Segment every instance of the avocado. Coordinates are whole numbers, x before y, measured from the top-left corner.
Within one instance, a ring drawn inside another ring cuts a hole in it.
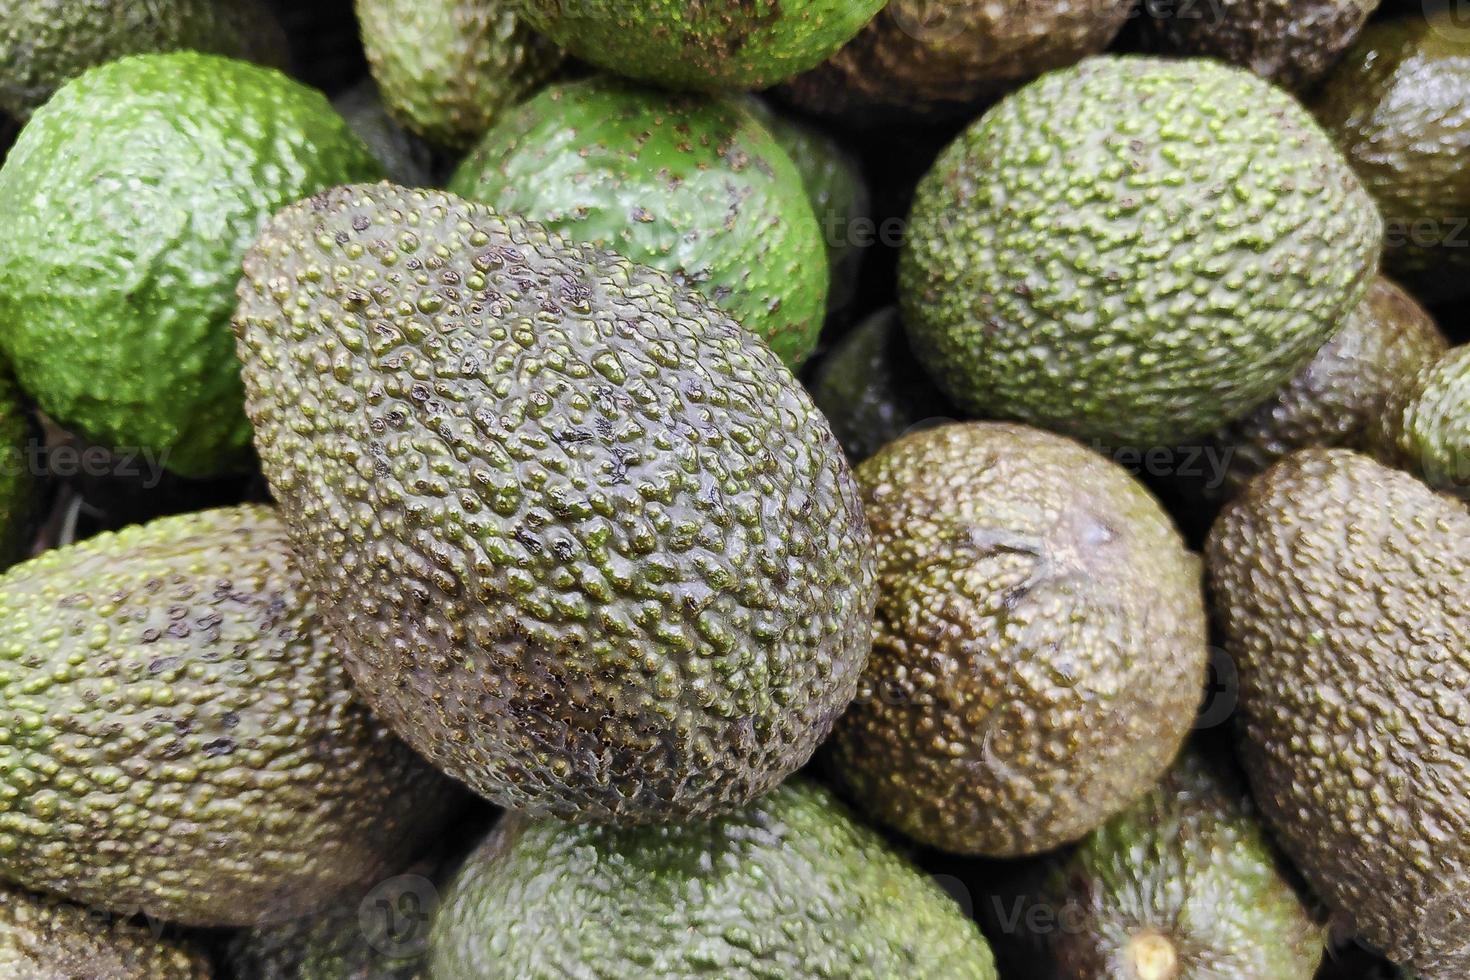
[[[1421,299],[1433,305],[1466,296],[1470,275],[1470,171],[1462,165],[1470,144],[1470,115],[1463,110],[1470,98],[1470,43],[1453,5],[1426,4],[1423,10],[1370,25],[1322,84],[1311,106],[1380,207],[1387,226],[1385,267]]]
[[[1233,496],[1254,476],[1291,451],[1312,446],[1362,449],[1369,429],[1383,418],[1392,396],[1409,385],[1418,372],[1444,352],[1448,343],[1431,317],[1395,283],[1379,276],[1336,333],[1298,374],[1247,415],[1220,428],[1210,440],[1229,456],[1223,481],[1216,496]]]
[[[1381,0],[1210,0],[1206,2],[1181,3],[1146,0],[1142,5],[1142,36],[1147,49],[1166,55],[1211,57],[1240,67],[1291,90],[1304,90],[1320,79],[1353,42]]]
[[[1256,480],[1225,509],[1209,535],[1207,559],[1216,618],[1238,673],[1238,725],[1243,763],[1257,804],[1282,848],[1314,890],[1358,936],[1429,978],[1470,976],[1470,707],[1470,570],[1462,554],[1470,533],[1470,513],[1464,504],[1349,449],[1306,449],[1285,458]]]
[[[1470,346],[1460,346],[1427,365],[1395,392],[1370,431],[1369,448],[1382,460],[1414,473],[1433,488],[1470,497]]]
[[[829,744],[831,770],[861,811],[925,844],[950,852],[1001,857],[1037,853],[1080,838],[1146,793],[1174,758],[1193,724],[1207,664],[1205,615],[1198,558],[1187,550],[1163,509],[1121,466],[1065,437],[1015,424],[972,422],[919,431],[887,446],[855,470],[877,549],[878,601],[873,650],[855,701],[837,725]]]
[[[389,734],[359,701],[271,508],[242,506],[164,518],[44,553],[0,577],[0,879],[123,915],[141,913],[190,926],[250,925],[310,912],[347,888],[372,880],[420,842],[432,839],[454,800],[452,786]]]
[[[520,0],[526,20],[577,57],[603,69],[670,88],[703,91],[764,89],[816,65],[856,34],[884,5],[884,0],[704,0],[698,3],[654,0]]]
[[[562,56],[555,46],[527,28],[512,0],[449,0],[427,3],[417,0],[356,0],[356,10],[369,63],[389,110],[406,128],[433,144],[452,149],[466,149],[508,109],[541,85],[559,66]]]
[[[860,463],[889,443],[922,424],[953,420],[959,414],[934,388],[912,357],[896,308],[890,306],[874,314],[838,340],[813,373],[810,390],[814,403],[823,413],[851,462]]]
[[[271,211],[329,185],[380,176],[380,166],[320,94],[269,69],[211,55],[186,52],[125,58],[91,70],[66,85],[32,118],[0,171],[0,209],[8,218],[5,246],[0,255],[0,342],[22,387],[55,422],[109,448],[166,453],[165,466],[184,477],[203,477],[248,469],[250,435],[228,325],[240,258]]]
[[[0,884],[0,974],[12,980],[211,980],[213,973],[202,954],[175,940],[163,937],[143,925],[109,919],[84,908]]]
[[[405,130],[394,121],[384,105],[376,85],[370,78],[366,78],[333,99],[333,106],[356,135],[361,139],[381,165],[388,179],[407,186],[431,186],[434,182],[434,155],[432,149],[420,139]]]
[[[1323,955],[1326,931],[1316,922],[1268,838],[1230,758],[1221,753],[1188,749],[1148,795],[1093,832],[1070,852],[1047,858],[1039,872],[1041,886],[1025,902],[1055,910],[1063,927],[1024,935],[1034,951],[1033,976],[1051,975],[1059,980],[1226,978],[1258,980],[1312,980]]]
[[[921,978],[928,980],[996,980],[991,953],[979,930],[941,889],[857,822],[825,789],[793,780],[739,812],[708,822],[626,829],[508,815],[471,857],[447,895],[431,937],[432,974],[437,977],[532,980],[568,977],[634,977],[668,980],[707,976],[731,980],[795,980]]]
[[[64,83],[91,68],[129,55],[191,50],[245,59],[276,67],[286,67],[289,58],[285,35],[269,8],[260,0],[150,0],[146,2],[100,2],[96,0],[5,0],[0,5],[0,108],[24,121]]]
[[[874,594],[871,541],[851,475],[823,418],[774,353],[696,293],[662,273],[451,195],[380,184],[337,188],[279,212],[246,257],[235,331],[262,468],[342,643],[349,669],[374,710],[429,759],[497,804],[591,821],[641,822],[689,819],[734,809],[773,787],[807,760],[853,694],[869,647]]]
[[[746,104],[763,123],[792,160],[801,176],[826,246],[831,268],[826,308],[829,316],[846,311],[856,299],[863,259],[868,243],[858,232],[865,222],[871,222],[871,196],[859,161],[832,137],[816,127],[777,111],[762,98],[750,97]]]
[[[737,100],[694,94],[674,94],[604,77],[551,87],[510,114],[484,138],[449,181],[451,192],[537,222],[571,239],[608,248],[633,261],[658,268],[693,286],[747,329],[762,338],[793,369],[811,352],[823,323],[830,275],[822,235],[801,174],[768,129]]]
[[[1244,71],[1205,61],[1104,55],[1044,77],[998,103],[945,150],[918,188],[900,264],[900,306],[916,355],[946,395],[971,414],[1019,420],[1112,445],[1178,445],[1253,409],[1306,364],[1357,303],[1375,272],[1383,228],[1371,200],[1313,120],[1289,96]]]
[[[1069,65],[1105,49],[1130,16],[1131,3],[1052,0],[1002,4],[981,0],[891,0],[859,34],[819,66],[795,78],[780,90],[783,97],[802,110],[857,126],[941,120],[971,115],[975,108],[1048,71]]]
[[[43,474],[35,463],[32,450],[38,446],[40,435],[23,402],[14,381],[6,371],[0,369],[0,571],[24,556],[32,543],[32,534],[41,509],[41,487]]]

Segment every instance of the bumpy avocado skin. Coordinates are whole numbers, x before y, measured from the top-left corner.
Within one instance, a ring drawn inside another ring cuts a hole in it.
[[[857,233],[860,223],[871,220],[871,195],[859,162],[835,140],[818,129],[774,110],[764,99],[752,97],[745,103],[763,123],[792,160],[801,176],[826,246],[831,269],[826,308],[829,315],[845,311],[856,297],[866,244]]]
[[[356,10],[369,63],[389,109],[408,129],[434,144],[455,149],[466,149],[509,108],[517,103],[547,79],[563,59],[559,49],[525,25],[513,2],[506,0],[445,0],[429,3],[418,0],[356,0]]]
[[[1064,927],[1031,937],[1042,959],[1034,962],[1039,976],[1044,962],[1055,977],[1076,980],[1107,977],[1248,978],[1255,980],[1311,980],[1324,955],[1325,930],[1317,924],[1285,872],[1230,759],[1188,748],[1149,794],[1091,834],[1068,854],[1050,859],[1035,901],[1066,912],[1058,916]]]
[[[87,909],[47,897],[37,896],[7,885],[0,885],[0,975],[17,980],[210,980],[213,974],[206,958],[181,943],[155,935],[147,927],[104,918]]]
[[[1208,540],[1207,558],[1217,619],[1238,671],[1241,756],[1256,802],[1286,853],[1312,888],[1361,938],[1429,977],[1470,976],[1470,927],[1465,898],[1470,881],[1470,723],[1464,693],[1470,689],[1470,568],[1463,559],[1464,542],[1470,539],[1470,513],[1460,501],[1435,493],[1413,478],[1349,450],[1307,449],[1286,458],[1258,479],[1224,511]]]
[[[1153,1],[1142,4],[1144,44],[1162,54],[1211,57],[1249,70],[1290,90],[1302,90],[1321,78],[1353,42],[1381,0],[1213,0],[1186,5]]]
[[[841,338],[819,365],[809,386],[815,404],[822,411],[851,462],[859,463],[923,422],[952,421],[959,414],[934,388],[912,357],[896,308],[890,307],[876,313]]]
[[[247,925],[311,911],[341,890],[370,879],[436,831],[446,813],[450,785],[373,719],[355,695],[272,509],[245,505],[162,519],[42,554],[0,577],[0,877],[126,916],[138,912],[187,925]]]
[[[1433,488],[1470,497],[1470,346],[1461,346],[1444,354],[1397,390],[1370,431],[1369,445],[1375,456],[1416,475]]]
[[[1129,17],[1129,3],[1035,0],[1022,4],[1003,4],[982,0],[892,0],[856,37],[819,66],[793,80],[781,89],[783,96],[806,111],[860,126],[959,116],[1042,73],[1074,63],[1107,47]]]
[[[0,0],[0,108],[24,121],[65,82],[98,65],[130,55],[190,50],[241,58],[283,68],[289,63],[285,36],[270,9],[260,0],[149,0],[145,2],[115,2],[111,0]]]
[[[730,980],[923,977],[932,980],[996,980],[986,940],[947,895],[847,813],[826,790],[794,780],[738,813],[709,823],[622,829],[508,817],[467,862],[436,922],[431,944],[434,976],[546,980],[568,976],[637,977],[665,980],[711,975]]]
[[[668,93],[609,78],[595,78],[553,87],[518,108],[484,138],[451,179],[450,191],[537,222],[571,239],[611,249],[633,261],[661,269],[697,289],[747,329],[764,339],[791,368],[801,364],[814,346],[823,321],[830,277],[822,237],[801,173],[767,128],[738,101],[702,95]]]
[[[382,102],[381,95],[372,79],[366,78],[333,99],[333,106],[381,164],[388,179],[405,186],[431,186],[433,182],[434,154],[428,145],[395,122]]]
[[[1470,146],[1470,117],[1463,109],[1470,97],[1470,40],[1452,9],[1438,7],[1370,25],[1322,85],[1311,107],[1376,200],[1387,223],[1385,267],[1422,300],[1434,304],[1465,296],[1470,277],[1470,225],[1470,170],[1462,165]]]
[[[244,469],[248,464],[250,433],[228,326],[241,255],[275,209],[329,185],[380,176],[380,166],[321,95],[271,70],[228,59],[188,52],[127,58],[91,70],[68,84],[31,119],[0,172],[0,209],[7,217],[6,247],[0,253],[0,340],[21,385],[55,421],[109,448],[143,447],[167,455],[163,465],[182,476],[203,477]]]
[[[498,804],[581,819],[635,822],[691,818],[744,805],[805,762],[852,696],[867,652],[874,594],[871,541],[850,473],[822,416],[772,352],[698,295],[658,272],[451,195],[382,185],[339,188],[281,212],[247,257],[236,326],[257,449],[307,571],[332,609],[353,674],[375,710],[431,760]]]
[[[951,400],[976,415],[1011,418],[1113,445],[1182,444],[1251,409],[1303,366],[1355,306],[1376,270],[1382,227],[1372,202],[1316,124],[1290,97],[1243,71],[1200,60],[1100,57],[1046,76],[997,104],[948,148],[918,188],[900,266],[900,305],[916,354]]]
[[[522,0],[524,15],[533,25],[582,60],[612,72],[675,89],[700,91],[764,89],[816,65],[850,39],[882,8],[885,0],[707,0],[696,5],[680,0]]]
[[[833,732],[829,762],[851,798],[866,813],[924,843],[952,852],[1003,857],[1040,852],[1080,838],[1146,792],[1174,758],[1192,725],[1206,671],[1206,626],[1198,558],[1188,551],[1162,508],[1124,469],[1069,439],[1019,425],[975,422],[950,425],[905,436],[863,463],[856,472],[876,544],[879,591],[874,647],[856,699]]]
[[[1212,442],[1231,453],[1218,496],[1234,496],[1249,480],[1292,451],[1311,446],[1363,449],[1370,429],[1383,419],[1393,398],[1410,387],[1416,375],[1446,351],[1447,341],[1431,317],[1404,291],[1389,280],[1380,276],[1337,332],[1296,376],[1249,414],[1216,432]]]

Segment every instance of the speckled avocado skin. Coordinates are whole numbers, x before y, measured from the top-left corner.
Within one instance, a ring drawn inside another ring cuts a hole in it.
[[[43,554],[0,575],[0,878],[127,916],[138,912],[187,925],[244,925],[297,915],[372,877],[438,830],[451,787],[370,716],[356,696],[287,546],[285,531],[270,508],[247,506],[169,517]]]
[[[485,137],[449,182],[450,191],[537,222],[573,240],[609,248],[628,259],[666,271],[700,291],[744,327],[764,339],[791,368],[801,364],[814,346],[825,315],[829,274],[822,236],[800,172],[772,135],[740,102],[716,97],[668,93],[609,78],[596,78],[553,87],[521,106]]]
[[[1254,980],[1312,980],[1324,953],[1325,930],[1316,924],[1285,871],[1230,760],[1188,749],[1149,794],[1091,834],[1066,856],[1051,859],[1036,900],[1063,913],[1057,917],[1066,925],[1035,937],[1043,960],[1033,961],[1037,974],[1068,980],[1100,978],[1250,978]],[[1042,962],[1054,969],[1052,974],[1041,973]]]
[[[857,807],[921,842],[952,852],[1004,856],[1038,853],[1077,839],[1144,794],[1174,758],[1194,719],[1206,665],[1205,615],[1198,559],[1188,551],[1160,505],[1122,468],[1069,439],[1019,425],[975,422],[950,425],[905,436],[866,461],[856,471],[876,545],[879,590],[874,647],[855,702],[837,725],[830,743],[830,764]]]
[[[377,712],[427,757],[496,803],[580,819],[633,822],[685,819],[732,809],[769,790],[808,758],[854,692],[869,644],[874,582],[870,536],[842,453],[820,414],[770,349],[669,276],[451,195],[378,185],[338,188],[280,212],[247,257],[236,328],[258,454],[307,571],[330,607],[355,679]]]
[[[797,980],[921,978],[928,980],[997,980],[986,940],[949,897],[854,819],[824,789],[794,780],[741,812],[712,822],[621,830],[509,816],[469,860],[448,896],[432,933],[432,969],[435,977],[492,980],[552,980],[564,977],[641,977],[664,980],[709,976],[730,980]]]
[[[1297,375],[1249,414],[1216,432],[1212,442],[1231,453],[1219,496],[1234,496],[1250,479],[1290,452],[1310,446],[1364,448],[1370,427],[1382,421],[1392,398],[1410,387],[1415,375],[1443,354],[1448,343],[1431,317],[1396,284],[1380,276],[1337,332]]]
[[[818,64],[852,37],[882,8],[884,0],[704,0],[698,3],[679,0],[522,0],[523,15],[538,29],[584,61],[626,76],[680,90],[756,90],[774,85]]]
[[[1395,392],[1369,432],[1369,450],[1383,460],[1411,472],[1433,488],[1470,498],[1470,346],[1461,346],[1426,365]]]
[[[892,0],[856,37],[819,66],[794,79],[781,89],[782,95],[803,110],[860,126],[962,116],[981,104],[1045,72],[1068,65],[1104,49],[1128,19],[1131,4],[1106,0],[1029,0],[1025,3],[996,3],[991,0]]]
[[[924,375],[911,354],[896,308],[889,307],[875,314],[843,336],[821,362],[812,376],[810,390],[817,407],[823,412],[851,462],[860,462],[919,425],[953,420],[959,416]]]
[[[1280,461],[1225,510],[1209,535],[1207,558],[1217,620],[1238,672],[1241,755],[1256,801],[1288,858],[1354,934],[1429,978],[1470,976],[1470,924],[1466,897],[1470,879],[1470,654],[1470,568],[1464,561],[1464,542],[1470,539],[1470,513],[1462,503],[1353,451],[1308,449]]]
[[[276,67],[286,67],[288,60],[286,37],[264,0],[155,0],[123,2],[112,0],[0,0],[0,108],[24,120],[65,82],[91,68],[129,55],[187,50],[237,57]]]
[[[1163,54],[1210,57],[1234,64],[1291,90],[1302,90],[1321,78],[1352,43],[1381,0],[1212,0],[1188,6],[1172,3],[1143,3],[1142,33],[1146,46]]]
[[[53,420],[108,448],[142,447],[163,455],[164,466],[181,476],[204,477],[248,467],[250,434],[228,325],[241,256],[269,214],[285,204],[342,181],[378,178],[381,167],[320,94],[272,70],[210,55],[178,53],[131,57],[96,68],[69,83],[31,119],[0,171],[0,211],[6,215],[5,249],[0,249],[0,342],[21,385]]]
[[[1464,222],[1470,214],[1470,169],[1463,165],[1470,148],[1470,115],[1463,110],[1470,98],[1470,46],[1453,10],[1442,7],[1371,24],[1323,83],[1312,103],[1314,113],[1339,146],[1377,202],[1388,225],[1384,266],[1429,304],[1453,300],[1470,293],[1470,232]]]
[[[1316,124],[1291,98],[1244,71],[1204,61],[1100,56],[1044,77],[998,103],[949,147],[919,185],[900,267],[900,306],[917,356],[951,400],[976,415],[1011,418],[1113,445],[1183,444],[1252,408],[1302,367],[1355,306],[1375,272],[1383,229],[1372,202]]]
[[[510,0],[356,0],[355,7],[372,73],[391,112],[410,130],[434,144],[457,149],[467,148],[507,110],[544,82],[563,60],[558,48],[528,28]]]
[[[100,919],[90,910],[50,898],[33,895],[7,885],[0,885],[0,975],[17,980],[209,980],[214,975],[206,958],[180,943],[154,935],[148,928],[121,921]]]

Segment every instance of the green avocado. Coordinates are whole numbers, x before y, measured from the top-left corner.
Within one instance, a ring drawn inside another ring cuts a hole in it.
[[[727,812],[768,791],[807,760],[853,694],[869,648],[873,593],[871,541],[850,473],[822,416],[772,351],[693,291],[660,272],[449,194],[378,185],[341,187],[281,211],[246,258],[236,328],[256,446],[305,568],[327,606],[355,679],[378,715],[445,771],[502,806],[581,819],[650,823]]]
[[[998,103],[947,148],[918,188],[900,264],[900,306],[916,354],[944,393],[971,414],[1015,419],[1112,445],[1182,445],[1249,410],[1293,376],[1331,336],[1361,297],[1376,269],[1383,228],[1371,200],[1313,120],[1290,97],[1244,71],[1205,61],[1110,56],[1051,73]]]
[[[1026,900],[1056,911],[1061,928],[1027,936],[1034,951],[1034,975],[1043,975],[1043,963],[1057,980],[1227,978],[1258,980],[1312,980],[1323,956],[1326,931],[1316,923],[1274,849],[1230,760],[1222,754],[1187,750],[1151,792],[1084,839],[1075,850],[1046,860],[1040,889]]]
[[[1162,3],[1152,0],[1141,5],[1144,47],[1162,54],[1212,57],[1251,71],[1292,91],[1305,89],[1320,79],[1353,42],[1381,0],[1182,0]]]
[[[979,930],[942,890],[852,818],[825,790],[798,780],[782,786],[744,810],[711,822],[628,829],[571,824],[510,814],[470,858],[446,898],[431,939],[433,976],[485,980],[551,980],[564,977],[631,977],[672,980],[709,976],[729,980],[891,980],[997,980],[991,953]]]
[[[526,27],[513,0],[356,0],[356,10],[369,63],[389,110],[406,128],[433,144],[453,149],[466,149],[506,111],[542,84],[557,68],[563,57],[555,46]]]
[[[571,239],[608,248],[633,261],[657,268],[694,287],[748,330],[765,340],[790,368],[798,367],[815,345],[825,314],[830,275],[821,233],[801,173],[769,130],[741,103],[729,98],[663,92],[610,78],[596,78],[551,87],[513,112],[486,135],[448,183],[452,192],[539,223]]]
[[[814,403],[822,411],[851,462],[860,462],[921,424],[955,420],[959,413],[938,393],[912,357],[896,308],[890,307],[876,313],[838,340],[813,373],[810,389]]]
[[[1470,41],[1453,5],[1426,4],[1423,10],[1370,25],[1322,85],[1312,104],[1314,113],[1334,139],[1382,211],[1387,226],[1385,268],[1427,303],[1440,303],[1465,296],[1470,289],[1470,172],[1464,165],[1470,139]]]
[[[1250,479],[1290,452],[1311,446],[1363,449],[1370,429],[1384,418],[1392,397],[1410,386],[1417,373],[1445,352],[1447,341],[1433,320],[1402,288],[1380,276],[1337,332],[1300,372],[1249,414],[1224,426],[1210,440],[1229,456],[1223,481],[1213,496],[1234,496]]]
[[[1370,431],[1369,444],[1374,456],[1414,473],[1433,488],[1470,497],[1470,346],[1460,346],[1426,365],[1394,394]]]
[[[395,122],[384,105],[377,87],[371,78],[365,78],[333,99],[333,106],[381,164],[388,179],[407,186],[431,186],[434,182],[434,153],[428,145]]]
[[[1106,48],[1130,16],[1130,2],[1051,0],[999,4],[988,0],[891,0],[857,36],[820,65],[790,81],[780,90],[783,97],[805,111],[861,127],[971,116],[976,107],[1045,72],[1069,65]]]
[[[241,256],[268,216],[280,206],[336,183],[380,176],[380,166],[321,95],[272,70],[212,55],[177,53],[130,57],[91,70],[66,85],[32,118],[0,171],[0,209],[7,217],[5,248],[0,251],[0,342],[22,387],[53,420],[104,447],[165,453],[164,466],[183,476],[204,477],[248,468],[250,436],[228,324]]]
[[[1291,455],[1258,478],[1222,514],[1208,536],[1207,559],[1216,618],[1238,674],[1238,720],[1242,760],[1256,802],[1286,855],[1349,931],[1430,978],[1470,976],[1470,624],[1470,566],[1464,561],[1470,514],[1463,502],[1434,492],[1415,479],[1347,449],[1307,449]]]
[[[261,0],[157,0],[118,2],[103,0],[0,0],[0,108],[24,121],[64,83],[88,69],[129,55],[190,50],[241,58],[283,68],[289,61],[285,35],[269,7]]]
[[[1156,500],[1122,467],[1064,437],[1014,424],[973,422],[920,431],[894,442],[857,467],[863,505],[877,545],[878,597],[874,647],[855,700],[832,733],[828,762],[849,797],[862,811],[926,844],[951,852],[1003,857],[1037,853],[1080,838],[1144,794],[1175,757],[1194,720],[1208,662],[1200,566]]]
[[[675,0],[521,0],[524,16],[536,27],[580,59],[607,70],[675,89],[700,90],[753,90],[769,87],[818,64],[852,37],[882,8],[885,0],[703,0],[697,3]]]
[[[213,973],[207,960],[198,952],[172,939],[164,938],[147,927],[104,917],[90,910],[46,897],[33,895],[7,885],[0,885],[0,975],[16,980],[211,980]]]
[[[374,720],[356,696],[272,509],[242,506],[166,518],[44,553],[0,577],[0,878],[122,915],[140,913],[192,926],[250,925],[310,912],[344,889],[370,881],[436,831],[448,814],[452,787]]]

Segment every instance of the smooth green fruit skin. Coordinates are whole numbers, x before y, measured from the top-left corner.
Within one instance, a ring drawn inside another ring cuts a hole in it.
[[[378,88],[371,78],[366,78],[333,99],[332,104],[355,134],[361,139],[381,165],[388,179],[406,186],[433,186],[434,153],[424,141],[405,130],[392,118],[383,103]]]
[[[210,55],[178,53],[131,57],[93,69],[64,87],[29,122],[0,172],[0,209],[7,217],[7,236],[0,254],[0,341],[21,385],[53,420],[108,448],[144,448],[167,455],[163,465],[181,476],[204,477],[248,467],[250,434],[228,325],[241,257],[268,216],[280,207],[330,185],[380,176],[380,166],[321,95],[272,70]]]
[[[625,830],[508,816],[470,859],[447,896],[431,937],[432,974],[447,980],[550,980],[563,977],[643,977],[660,980],[707,976],[733,980],[798,980],[918,978],[933,980],[996,980],[987,941],[946,894],[855,820],[824,789],[794,780],[738,813],[712,822]]]
[[[798,367],[814,346],[825,315],[829,276],[822,236],[800,172],[770,132],[738,101],[707,96],[668,93],[609,78],[596,78],[552,87],[517,109],[486,135],[448,184],[452,192],[537,222],[573,240],[609,248],[632,261],[663,270],[700,291],[744,327],[764,339],[789,367]]]
[[[523,14],[532,25],[579,58],[609,71],[678,90],[754,90],[769,87],[817,65],[854,36],[883,6],[885,0],[709,0],[695,5],[683,0],[522,0]]]
[[[1230,456],[1218,496],[1234,496],[1250,479],[1296,449],[1311,447],[1365,448],[1369,431],[1389,415],[1389,406],[1400,393],[1412,387],[1415,376],[1445,352],[1448,343],[1430,315],[1393,282],[1379,276],[1338,331],[1300,372],[1249,414],[1223,427],[1210,438]]]
[[[1182,444],[1251,409],[1303,366],[1355,306],[1376,270],[1383,227],[1372,202],[1316,124],[1290,97],[1243,71],[1204,61],[1104,56],[1043,77],[992,108],[946,150],[918,188],[900,268],[900,303],[916,354],[951,400],[976,415],[1011,418],[1114,445]]]
[[[1452,6],[1428,5],[1422,11],[1370,25],[1322,84],[1312,102],[1313,111],[1375,199],[1388,225],[1384,265],[1422,300],[1436,304],[1465,296],[1470,278],[1470,249],[1466,248],[1465,216],[1470,215],[1470,170],[1462,165],[1470,146],[1470,118],[1463,109],[1470,99],[1470,44]]]
[[[1470,976],[1470,706],[1470,567],[1464,561],[1470,514],[1463,503],[1353,451],[1308,449],[1289,456],[1257,479],[1222,513],[1208,539],[1207,556],[1216,619],[1239,677],[1238,714],[1242,761],[1256,802],[1286,855],[1351,933],[1429,978]]]
[[[444,770],[501,805],[586,820],[641,822],[688,819],[741,807],[804,764],[852,696],[869,647],[874,587],[870,538],[842,452],[808,397],[772,352],[696,293],[656,271],[453,196],[380,184],[339,188],[281,212],[246,258],[236,328],[259,457],[306,569],[330,608],[356,681],[378,714]]]
[[[526,26],[512,0],[356,0],[355,8],[372,73],[391,112],[406,128],[435,145],[461,150],[468,147],[506,111],[542,84],[561,65],[562,52]]]
[[[829,764],[855,806],[921,842],[951,852],[1002,857],[1038,853],[1078,839],[1145,793],[1175,757],[1194,720],[1208,657],[1199,560],[1189,552],[1159,503],[1122,467],[1068,438],[1015,424],[971,422],[917,432],[891,443],[855,471],[875,541],[879,592],[873,649],[857,695],[829,741]]]
[[[91,68],[129,55],[191,50],[245,59],[276,67],[286,67],[288,60],[286,37],[269,8],[260,0],[148,0],[144,2],[112,2],[108,0],[0,0],[0,108],[24,121],[64,83]]]
[[[156,936],[146,926],[102,918],[93,911],[46,897],[32,895],[8,885],[0,885],[0,975],[17,980],[210,980],[214,973],[205,957],[175,941]]]
[[[958,413],[936,390],[913,359],[896,308],[889,307],[871,316],[840,339],[818,365],[809,387],[815,404],[823,413],[851,462],[858,463],[920,425],[954,421]]]
[[[123,915],[141,913],[190,926],[246,925],[292,917],[321,906],[342,890],[369,881],[435,833],[447,815],[452,788],[371,716],[355,694],[271,508],[243,506],[166,518],[44,553],[0,577],[0,878]]]
[[[1325,930],[1316,924],[1281,863],[1229,758],[1187,749],[1153,791],[1083,840],[1068,856],[1051,859],[1036,901],[1064,913],[1058,917],[1066,926],[1036,937],[1046,959],[1059,977],[1139,977],[1136,938],[1156,935],[1167,941],[1175,953],[1178,977],[1248,977],[1254,980],[1312,980],[1324,953]]]
[[[1470,346],[1460,346],[1425,367],[1396,393],[1374,428],[1370,441],[1380,459],[1412,472],[1433,488],[1470,498]]]

